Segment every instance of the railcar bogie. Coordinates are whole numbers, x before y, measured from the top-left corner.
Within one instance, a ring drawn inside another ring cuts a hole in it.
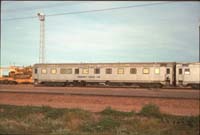
[[[200,84],[195,83],[192,83],[188,85],[190,86],[194,89],[200,89]]]

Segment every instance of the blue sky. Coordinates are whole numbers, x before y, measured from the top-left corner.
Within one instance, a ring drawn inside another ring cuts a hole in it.
[[[172,3],[149,6],[98,12],[47,17],[45,23],[46,62],[53,63],[86,62],[167,62],[165,61],[174,62],[193,62],[199,60],[199,35],[198,27],[200,24],[200,2],[174,2]],[[77,2],[63,1],[60,2],[56,1],[47,2],[35,1],[3,1],[1,7],[1,66],[18,65],[32,65],[39,62],[39,22],[38,18],[8,21],[5,19],[31,16],[35,16],[39,12],[43,12],[47,15],[58,13],[99,9],[135,5],[139,5],[149,3],[161,3],[159,2],[140,2],[130,1],[124,2],[114,1],[110,2],[98,1],[75,1]]]

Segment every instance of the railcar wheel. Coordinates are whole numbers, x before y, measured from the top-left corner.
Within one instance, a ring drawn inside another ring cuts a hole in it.
[[[86,82],[85,81],[81,81],[80,84],[80,86],[86,86]]]
[[[39,84],[38,80],[34,80],[34,84],[33,82],[34,86],[38,86]]]
[[[65,80],[64,86],[70,86],[70,82],[66,81]]]
[[[60,85],[61,87],[65,87],[66,85],[66,83],[65,82],[61,82]]]
[[[75,80],[73,82],[73,86],[78,86],[79,84],[79,82]]]
[[[159,83],[155,83],[153,86],[153,88],[162,88],[163,86],[163,85]]]
[[[142,88],[162,88],[164,86],[162,84],[158,83],[140,83],[142,84],[137,84]]]
[[[194,89],[200,89],[200,84],[190,84],[190,86]]]
[[[110,81],[106,81],[105,84],[106,86],[110,86],[111,85]]]

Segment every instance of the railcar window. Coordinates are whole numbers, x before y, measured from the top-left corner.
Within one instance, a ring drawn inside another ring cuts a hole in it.
[[[112,69],[111,68],[107,68],[106,70],[106,74],[112,74]]]
[[[170,69],[168,67],[166,70],[167,75],[168,74],[170,74]]]
[[[75,69],[75,74],[79,74],[79,69],[77,69],[79,68]]]
[[[36,67],[35,72],[36,75],[38,71]]]
[[[160,74],[160,68],[155,68],[155,74]]]
[[[179,74],[182,74],[182,69],[179,69]]]
[[[72,74],[72,69],[70,68],[67,69],[61,68],[60,71],[61,74]]]
[[[87,68],[83,68],[82,73],[85,74],[89,74],[89,69]]]
[[[57,70],[55,69],[51,69],[51,74],[56,74],[57,72]]]
[[[46,69],[42,69],[41,72],[42,74],[46,74],[47,72],[47,70]]]
[[[95,68],[94,70],[94,74],[100,74],[100,69],[99,68]]]
[[[117,73],[120,74],[124,74],[124,68],[118,68],[118,69]]]
[[[136,74],[137,73],[137,69],[135,68],[131,68],[130,70],[130,74]]]
[[[149,68],[143,68],[143,74],[149,74]]]
[[[186,70],[185,68],[185,73],[186,75],[190,74],[190,69],[188,67]]]

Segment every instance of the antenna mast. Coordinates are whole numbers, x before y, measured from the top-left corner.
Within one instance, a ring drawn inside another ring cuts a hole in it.
[[[39,63],[45,63],[45,21],[44,23],[45,19],[45,15],[43,13],[39,13],[36,15],[38,15],[40,22],[40,41],[39,56]]]

